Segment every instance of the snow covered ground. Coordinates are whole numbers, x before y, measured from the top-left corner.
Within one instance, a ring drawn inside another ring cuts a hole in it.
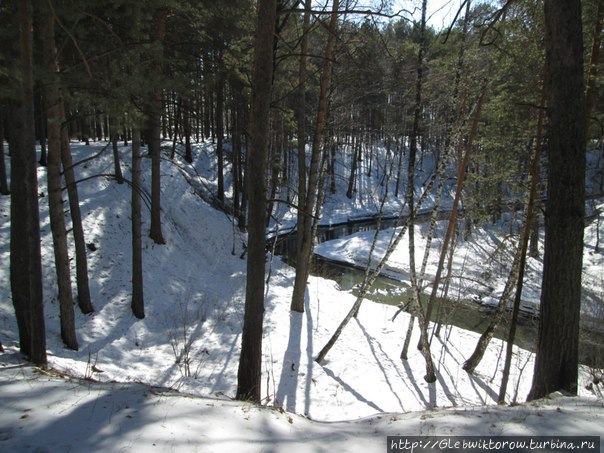
[[[492,406],[439,408],[429,411],[402,413],[378,413],[365,418],[333,422],[319,422],[271,407],[260,407],[220,398],[199,398],[162,388],[133,383],[111,383],[103,384],[45,375],[26,365],[19,365],[13,353],[3,357],[0,379],[2,410],[0,414],[0,450],[8,452],[151,452],[155,451],[186,452],[260,452],[384,452],[388,436],[551,436],[554,440],[562,436],[604,435],[604,409],[591,399],[555,396],[551,399],[513,407]]]
[[[96,246],[88,254],[94,312],[91,316],[76,312],[80,351],[64,350],[60,339],[57,297],[46,196],[40,197],[48,348],[51,375],[33,369],[18,359],[17,331],[10,297],[9,266],[9,197],[0,197],[0,339],[6,352],[0,354],[0,451],[152,451],[155,447],[177,451],[384,451],[387,435],[604,435],[604,406],[585,386],[590,380],[588,368],[581,368],[580,398],[561,397],[517,406],[494,406],[499,388],[503,343],[495,339],[474,376],[460,368],[473,349],[479,335],[450,326],[434,343],[432,352],[437,366],[437,383],[425,383],[423,356],[412,346],[408,362],[398,359],[409,317],[403,313],[392,322],[396,307],[365,301],[358,318],[352,321],[321,367],[313,360],[354,302],[354,296],[329,279],[310,277],[305,314],[290,313],[289,304],[295,271],[277,258],[266,265],[270,278],[266,297],[263,388],[263,408],[234,401],[245,288],[245,261],[240,259],[244,238],[226,216],[201,201],[175,164],[162,162],[163,230],[167,245],[158,246],[145,236],[144,249],[146,319],[138,321],[130,312],[130,248],[129,187],[103,177],[89,179],[79,185],[86,240]],[[531,353],[516,347],[507,401],[523,402],[530,386],[533,361]],[[99,158],[77,168],[80,178],[112,172],[111,152],[107,149]],[[204,184],[213,187],[213,169],[207,164],[211,146],[199,146],[196,166]],[[98,152],[104,144],[73,146],[76,161]],[[602,278],[601,253],[594,253],[595,279]],[[124,173],[128,178],[130,150],[124,147],[122,151]],[[40,168],[40,193],[45,193],[45,170]]]

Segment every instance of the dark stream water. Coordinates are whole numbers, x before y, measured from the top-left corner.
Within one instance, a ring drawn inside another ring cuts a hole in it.
[[[438,309],[434,311],[431,320],[446,325],[451,325],[482,334],[490,322],[494,309],[473,301],[465,300],[438,299]],[[364,270],[347,263],[337,262],[314,255],[311,273],[334,280],[343,291],[349,291],[355,294],[363,280]],[[409,284],[387,277],[379,276],[365,298],[377,302],[397,306],[403,304],[411,298]],[[318,243],[343,237],[358,232],[376,229],[376,219],[370,217],[350,220],[342,223],[318,226],[317,239]],[[581,363],[601,368],[604,367],[604,333],[590,331],[586,331],[581,334],[580,351]],[[535,352],[538,336],[538,318],[530,314],[522,313],[519,318],[514,343],[524,349]],[[276,254],[281,256],[289,263],[295,266],[296,232],[279,235],[274,249]],[[511,315],[509,311],[495,333],[495,338],[506,339]],[[397,217],[392,216],[381,219],[381,228],[396,226]],[[418,215],[417,222],[428,221],[430,213]],[[446,218],[449,213],[443,213],[441,217]],[[474,344],[467,346],[474,348]]]

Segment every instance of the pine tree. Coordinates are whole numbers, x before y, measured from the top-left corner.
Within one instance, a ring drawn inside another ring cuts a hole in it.
[[[246,174],[255,176],[247,178],[247,191],[249,198],[248,247],[246,293],[241,353],[238,371],[237,399],[259,402],[261,393],[263,316],[264,312],[265,237],[267,209],[266,190],[266,174],[268,155],[269,129],[269,117],[273,76],[273,47],[277,4],[276,0],[258,0],[254,65],[252,77],[252,90],[250,139]]]
[[[545,243],[538,343],[532,387],[528,399],[537,399],[557,390],[563,390],[573,394],[577,394],[578,366],[579,320],[581,301],[581,278],[582,270],[585,190],[586,146],[585,94],[583,76],[583,40],[580,2],[572,0],[544,0],[545,21],[546,73],[547,101],[548,184],[545,217]]]
[[[44,74],[45,78],[44,89],[45,110],[47,119],[48,139],[47,173],[49,210],[54,249],[60,311],[61,337],[66,347],[77,351],[78,345],[75,329],[75,324],[69,255],[63,205],[61,169],[61,153],[62,105],[63,101],[60,93],[54,27],[54,16],[48,7],[41,7],[35,11],[39,18],[38,23],[40,29],[39,40],[43,45]]]
[[[32,33],[33,12],[31,0],[18,1],[12,22],[19,28],[16,79],[12,80],[15,96],[11,111],[12,120],[9,143],[11,154],[11,229],[10,262],[11,293],[19,331],[19,342],[21,352],[37,365],[45,366],[47,362],[42,282],[36,153],[34,127],[33,64],[33,38]]]

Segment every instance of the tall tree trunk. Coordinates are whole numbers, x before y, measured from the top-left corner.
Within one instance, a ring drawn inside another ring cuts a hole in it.
[[[599,61],[600,48],[602,36],[602,22],[604,19],[604,0],[599,0],[596,14],[596,18],[594,26],[594,35],[592,41],[589,65],[589,72],[587,81],[586,96],[586,128],[589,129],[589,123],[591,120],[591,116],[593,109],[593,101],[596,91]]]
[[[188,98],[185,100],[183,99],[182,117],[183,127],[183,132],[185,140],[185,159],[189,164],[193,163],[193,156],[191,144],[191,104]]]
[[[539,209],[542,204],[540,200],[535,200],[536,207],[533,214],[532,225],[531,231],[529,248],[528,253],[531,258],[538,258],[540,253],[539,248],[539,241],[540,237],[539,232],[539,228],[540,224],[539,219]],[[537,175],[536,174],[537,179],[540,179],[539,171]],[[539,185],[539,181],[537,181],[537,185]]]
[[[170,157],[171,161],[174,159],[176,151],[176,146],[178,139],[178,134],[179,130],[182,107],[183,100],[181,96],[178,96],[175,100],[176,105],[174,109],[174,120],[172,140],[172,147]]]
[[[254,64],[252,76],[252,90],[249,152],[246,174],[255,176],[247,179],[247,191],[249,199],[248,250],[245,308],[243,324],[241,353],[238,370],[238,382],[236,399],[260,402],[261,388],[263,317],[264,309],[264,289],[267,200],[266,199],[266,177],[269,137],[269,119],[273,73],[273,49],[277,4],[276,0],[258,0],[258,8],[256,29]]]
[[[11,220],[10,273],[12,298],[18,325],[21,352],[37,365],[46,366],[47,362],[43,302],[37,174],[34,117],[32,46],[32,5],[30,0],[18,1],[14,22],[19,28],[19,53],[17,57],[18,78],[14,84],[15,101],[13,110],[10,146],[11,158]]]
[[[217,190],[217,198],[222,204],[224,201],[224,151],[223,147],[224,139],[224,77],[220,75],[217,82],[216,97],[215,119],[217,143],[216,151],[217,155],[217,181],[218,185]]]
[[[232,156],[233,161],[232,166],[233,192],[233,203],[234,215],[238,220],[239,225],[241,228],[240,216],[241,218],[241,182],[242,178],[241,165],[241,153],[242,149],[241,144],[241,110],[240,105],[241,103],[237,95],[233,100],[234,105],[231,110],[232,120],[232,126],[231,130],[232,136]],[[238,93],[239,91],[233,86],[234,91]],[[239,86],[238,81],[236,86]]]
[[[153,90],[152,98],[148,106],[148,125],[147,136],[149,151],[151,158],[151,223],[149,237],[157,244],[165,244],[165,240],[162,233],[161,220],[161,115],[163,95],[163,91],[160,86],[156,86]],[[166,14],[164,10],[159,10],[154,18],[155,28],[155,32],[154,41],[162,44],[165,37]],[[163,71],[162,65],[158,57],[152,69],[158,77],[162,77]]]
[[[121,169],[119,152],[118,141],[118,128],[117,119],[113,114],[110,119],[110,138],[112,145],[112,149],[114,161],[114,171],[116,180],[118,184],[123,184],[124,180]]]
[[[46,137],[47,133],[46,128],[46,118],[43,112],[44,110],[43,105],[44,101],[41,93],[42,89],[39,83],[34,89],[37,94],[35,97],[34,111],[36,112],[36,116],[35,120],[36,124],[36,132],[40,146],[40,157],[38,161],[39,165],[45,167],[47,164],[47,158]]]
[[[349,178],[347,191],[346,196],[350,199],[352,199],[355,188],[355,184],[356,180],[358,163],[360,160],[362,149],[362,141],[360,135],[355,138],[353,137],[352,151],[352,155],[351,170]]]
[[[140,129],[134,127],[132,137],[132,181],[131,204],[132,244],[132,296],[131,307],[133,314],[139,319],[145,318],[144,301],[144,287],[142,253],[141,201],[141,156],[140,149],[141,145],[140,134]]]
[[[545,19],[546,83],[548,94],[548,194],[546,202],[545,229],[545,243],[538,343],[532,387],[528,399],[537,399],[557,390],[564,390],[573,394],[577,393],[579,328],[585,201],[586,137],[585,104],[581,4],[573,0],[544,0]]]
[[[62,97],[60,93],[54,27],[54,17],[47,7],[41,7],[39,14],[40,35],[39,39],[43,44],[45,85],[45,109],[47,121],[48,139],[47,172],[49,213],[53,240],[60,312],[61,337],[66,347],[78,351],[78,344],[76,336],[71,280],[70,265],[63,205],[61,169],[61,112]]]
[[[77,294],[78,305],[82,313],[87,314],[95,311],[91,301],[86,250],[87,250],[83,226],[76,180],[74,172],[74,167],[69,140],[68,130],[65,126],[65,119],[64,104],[60,103],[60,108],[63,120],[63,126],[61,129],[61,156],[63,167],[64,177],[67,188],[75,249]]]
[[[415,247],[414,236],[415,210],[414,206],[415,172],[415,164],[417,152],[417,140],[419,133],[419,124],[421,112],[423,72],[423,56],[425,49],[425,38],[426,18],[427,0],[422,1],[422,14],[420,26],[420,44],[417,59],[417,66],[416,93],[414,111],[414,118],[410,140],[410,147],[408,159],[408,180],[406,196],[407,205],[409,210],[409,261],[411,281],[413,311],[417,317],[420,329],[420,339],[421,348],[426,364],[426,382],[434,382],[436,378],[427,331],[429,319],[424,312],[420,300],[420,290],[415,267]]]
[[[296,264],[296,274],[292,299],[291,310],[299,312],[304,312],[304,295],[309,274],[314,240],[312,233],[313,218],[319,182],[323,137],[327,117],[329,88],[331,79],[331,72],[337,27],[339,0],[334,0],[332,4],[332,12],[325,56],[325,62],[322,70],[319,95],[319,102],[315,130],[312,143],[311,160],[308,178],[308,185],[304,199],[304,203],[298,213],[298,228]]]
[[[441,248],[439,260],[435,277],[432,286],[431,292],[426,311],[426,319],[430,319],[434,305],[436,302],[436,296],[440,282],[449,243],[452,238],[456,227],[458,209],[468,167],[473,148],[473,142],[476,135],[483,101],[486,90],[486,84],[482,90],[474,109],[474,115],[463,155],[463,159],[459,162],[456,189],[451,214],[448,221],[448,225]],[[421,339],[418,348],[422,348]]]
[[[5,104],[0,100],[0,195],[9,195],[10,193],[7,177],[7,172],[5,159],[4,146],[4,121],[3,114],[5,110]]]

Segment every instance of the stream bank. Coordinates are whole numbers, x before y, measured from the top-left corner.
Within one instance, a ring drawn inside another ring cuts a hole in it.
[[[476,298],[438,299],[438,309],[434,311],[431,321],[443,324],[444,332],[447,325],[452,325],[471,331],[482,334],[488,325],[494,310],[494,305],[484,304]],[[315,275],[336,281],[341,290],[356,294],[363,280],[365,267],[350,261],[330,258],[314,254],[311,272]],[[373,301],[396,306],[406,306],[411,296],[409,285],[400,276],[383,272],[376,280],[365,298]],[[353,234],[376,229],[378,220],[376,217],[349,218],[346,222],[319,226],[317,232],[317,242],[321,243],[347,237]],[[580,363],[600,368],[604,367],[604,332],[583,328],[580,345]],[[522,310],[518,322],[514,343],[521,348],[535,352],[538,334],[538,312],[530,309],[532,305],[526,304],[527,309]],[[289,264],[295,266],[296,232],[294,230],[274,237],[270,242],[271,249]],[[510,310],[494,333],[496,338],[505,339],[509,328]],[[380,220],[382,229],[391,228],[405,221],[397,216],[383,216]],[[417,224],[429,222],[431,212],[418,213]],[[444,212],[438,217],[442,220],[447,218],[449,212]]]

